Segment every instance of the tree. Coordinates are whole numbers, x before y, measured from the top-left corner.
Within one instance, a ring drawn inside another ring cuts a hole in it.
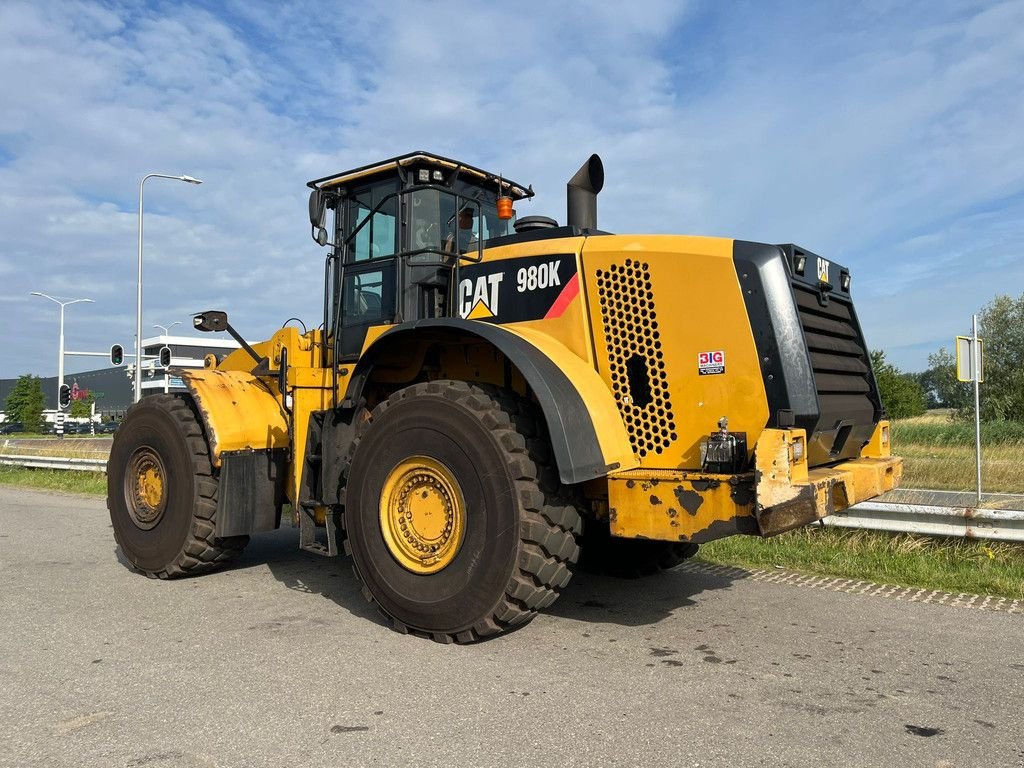
[[[86,392],[85,396],[73,400],[70,408],[69,415],[74,418],[90,418],[92,414],[92,405],[94,402],[94,397],[91,392]]]
[[[20,376],[7,398],[5,404],[5,410],[8,420],[22,423],[27,432],[41,432],[43,420],[42,416],[45,400],[42,387],[42,380],[38,377],[27,374]]]
[[[912,374],[902,372],[893,365],[885,361],[885,353],[880,350],[875,350],[870,353],[871,360],[883,405],[892,419],[907,418],[923,414],[926,409],[926,398],[925,393],[916,377]]]
[[[979,334],[985,341],[984,381],[981,385],[981,416],[987,420],[1024,420],[1024,294],[1017,298],[1003,295],[997,296],[981,311],[979,319]]]
[[[919,380],[927,395],[934,398],[934,406],[960,410],[972,407],[973,401],[970,384],[957,380],[955,356],[944,347],[928,357],[929,368],[919,376]]]

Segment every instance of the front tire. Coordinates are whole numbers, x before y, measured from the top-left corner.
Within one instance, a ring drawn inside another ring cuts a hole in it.
[[[219,538],[215,537],[218,481],[213,472],[207,444],[195,414],[183,399],[170,395],[151,395],[132,406],[115,435],[107,465],[108,492],[107,501],[116,542],[130,564],[150,578],[172,578],[212,571],[239,554],[249,539],[245,536]]]
[[[428,636],[440,642],[472,642],[529,621],[541,609],[552,604],[571,577],[569,567],[579,555],[575,537],[582,527],[578,511],[553,492],[545,493],[540,476],[547,475],[543,460],[543,429],[531,404],[502,390],[454,381],[439,381],[413,385],[394,394],[372,411],[370,422],[354,445],[345,500],[346,547],[365,594],[399,631]]]

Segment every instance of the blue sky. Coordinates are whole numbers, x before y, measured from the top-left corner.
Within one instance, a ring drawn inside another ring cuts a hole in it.
[[[322,304],[322,253],[308,237],[305,181],[414,149],[430,149],[533,184],[539,195],[519,211],[564,217],[564,182],[592,151],[604,157],[607,183],[599,201],[601,227],[612,231],[705,234],[800,245],[852,268],[857,304],[869,342],[906,370],[924,369],[928,354],[969,328],[970,315],[999,293],[1021,295],[1024,283],[1024,2],[835,3],[671,2],[636,0],[630,3],[387,3],[368,10],[348,3],[0,3],[0,302],[5,332],[0,337],[0,377],[56,371],[57,306],[27,295],[32,290],[96,301],[67,309],[67,347],[102,351],[114,342],[133,343],[138,181],[148,171],[191,174],[207,182],[198,187],[158,179],[146,183],[145,328],[187,319],[197,309],[224,308],[248,338],[264,338],[292,314],[316,326]],[[96,360],[68,360],[68,371],[90,369]]]

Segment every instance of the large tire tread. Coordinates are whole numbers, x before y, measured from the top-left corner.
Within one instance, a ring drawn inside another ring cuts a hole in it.
[[[386,613],[364,586],[363,593],[392,623],[398,631],[426,637],[442,643],[471,643],[502,632],[528,621],[540,610],[552,604],[571,578],[571,568],[581,552],[575,538],[582,532],[582,520],[570,497],[561,487],[551,461],[545,424],[535,405],[511,392],[496,387],[451,380],[440,380],[412,385],[393,394],[374,408],[363,428],[363,434],[390,407],[408,397],[438,396],[450,399],[473,411],[479,421],[491,431],[505,458],[505,464],[514,479],[519,501],[520,545],[517,563],[501,597],[488,613],[470,628],[456,633],[422,632],[404,625]],[[350,458],[354,454],[362,435],[352,443]],[[363,578],[353,562],[356,577],[363,586]],[[346,540],[346,553],[352,554]]]
[[[174,395],[158,394],[145,397],[146,405],[158,405],[172,417],[189,452],[195,479],[196,497],[189,534],[180,552],[175,559],[160,570],[152,571],[136,568],[150,578],[169,579],[206,573],[217,569],[240,554],[249,541],[248,535],[223,538],[215,537],[215,519],[217,508],[218,481],[214,474],[206,440],[196,414],[184,399]],[[138,408],[136,403],[129,408],[125,418],[129,419],[133,409]],[[125,549],[114,526],[114,532],[118,545]],[[111,503],[108,496],[108,510]]]

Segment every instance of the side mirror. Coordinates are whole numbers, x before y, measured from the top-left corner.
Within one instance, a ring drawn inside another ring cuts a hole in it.
[[[227,331],[236,342],[259,364],[266,364],[266,358],[258,354],[252,347],[228,322],[228,317],[226,312],[210,310],[193,316],[193,325],[196,330],[206,332]],[[170,349],[164,346],[161,350],[161,362],[163,359],[165,349],[170,363]]]
[[[315,229],[323,229],[325,220],[326,210],[326,200],[323,193],[320,189],[313,189],[310,194],[309,199],[309,217],[311,226]]]
[[[207,311],[193,316],[193,325],[195,329],[204,332],[215,332],[227,330],[228,326],[228,318],[226,312],[218,311]]]

